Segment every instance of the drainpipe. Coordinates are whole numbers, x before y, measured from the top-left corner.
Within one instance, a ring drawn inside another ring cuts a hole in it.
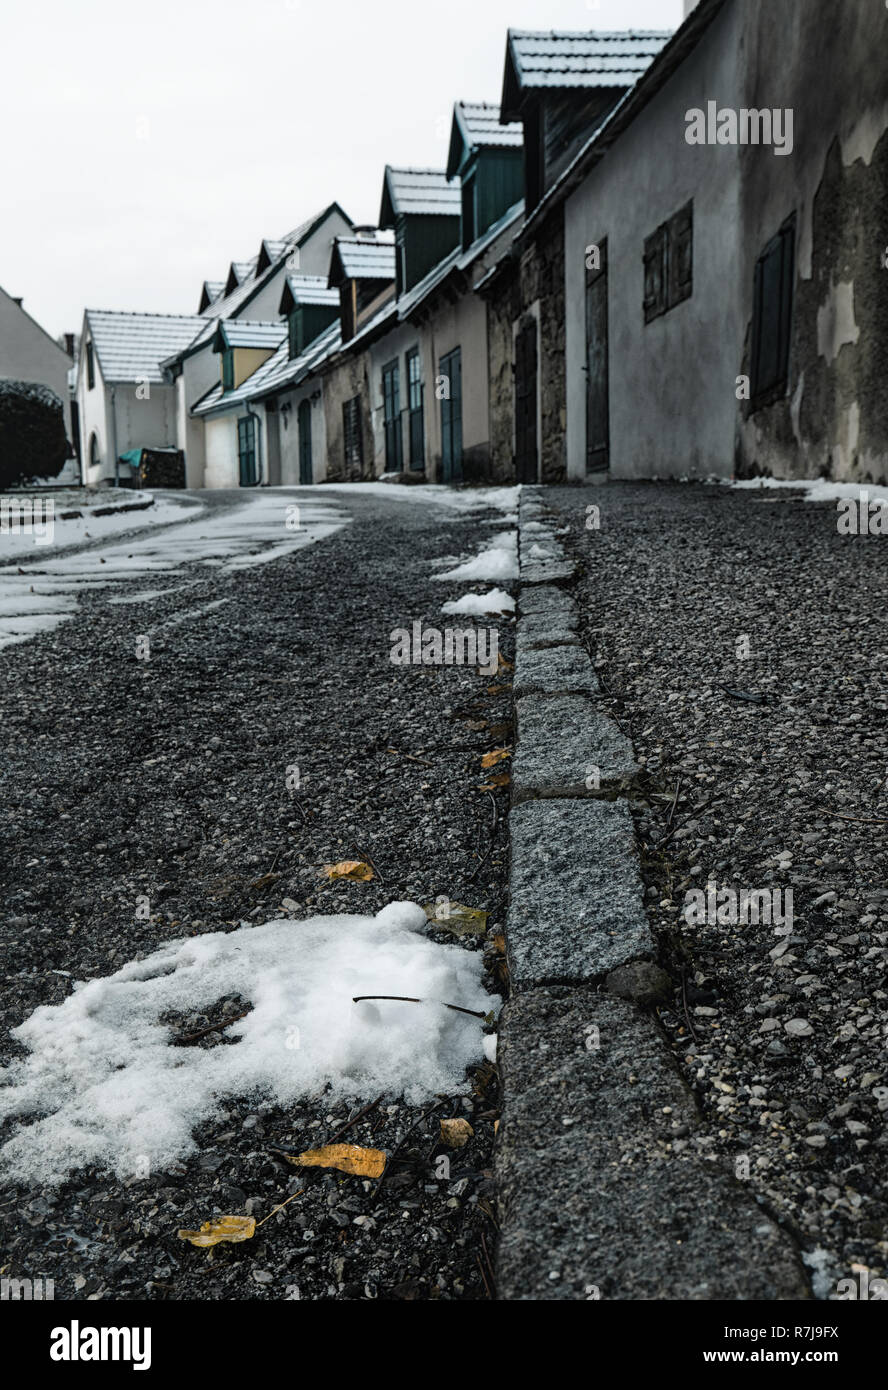
[[[112,385],[111,390],[112,435],[112,445],[114,457],[115,479],[115,488],[119,487],[119,468],[118,445],[116,410],[116,387]]]

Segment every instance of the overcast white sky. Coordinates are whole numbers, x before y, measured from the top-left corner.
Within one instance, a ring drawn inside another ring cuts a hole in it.
[[[112,0],[0,0],[0,44],[4,57],[0,101],[0,284],[52,333],[79,329],[84,306],[195,313],[202,280],[223,278],[232,259],[244,259],[335,198],[354,220],[376,223],[384,163],[439,166],[445,163],[450,110],[455,99],[499,101],[507,27],[547,29],[675,29],[682,17],[682,0],[333,0],[155,0],[145,5]]]

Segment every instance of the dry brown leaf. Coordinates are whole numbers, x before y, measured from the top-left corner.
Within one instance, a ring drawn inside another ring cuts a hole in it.
[[[481,766],[486,769],[511,756],[512,752],[512,748],[503,748],[501,749],[496,749],[483,755],[481,759]]]
[[[474,1130],[467,1120],[460,1118],[441,1118],[440,1123],[440,1132],[441,1142],[452,1148],[457,1149],[464,1147],[474,1135]]]
[[[498,653],[498,670],[510,670],[514,669],[514,664],[505,659],[501,653]]]
[[[316,1167],[334,1168],[353,1175],[369,1178],[380,1178],[385,1168],[386,1154],[381,1150],[346,1144],[332,1144],[296,1155],[284,1155],[287,1161],[297,1167]]]
[[[505,937],[503,933],[496,933],[493,938],[493,946],[497,953],[501,955],[505,955],[506,946],[505,941]]]
[[[424,904],[424,910],[428,919],[441,928],[449,931],[459,937],[472,934],[481,935],[485,933],[489,912],[447,900],[443,902],[438,901]]]
[[[236,1216],[222,1216],[203,1223],[199,1231],[180,1229],[177,1233],[180,1239],[189,1241],[192,1245],[203,1248],[214,1246],[221,1242],[239,1243],[252,1238],[256,1228],[256,1221],[254,1217]]]
[[[510,691],[510,687],[506,685],[491,685],[486,688],[486,693],[489,695],[495,695],[507,693]]]
[[[504,772],[494,776],[487,782],[479,786],[479,790],[492,791],[500,787],[508,785],[511,780],[509,773]]]
[[[330,866],[325,866],[325,873],[329,879],[339,879],[344,878],[357,881],[368,881],[374,878],[374,874],[370,865],[363,861],[356,861],[346,860]]]

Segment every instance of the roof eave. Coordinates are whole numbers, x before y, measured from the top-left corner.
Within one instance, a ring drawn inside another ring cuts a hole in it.
[[[522,245],[549,213],[570,195],[593,166],[604,158],[616,140],[657,94],[696,47],[727,0],[700,0],[696,6],[653,60],[644,73],[611,110],[527,219],[516,240]]]

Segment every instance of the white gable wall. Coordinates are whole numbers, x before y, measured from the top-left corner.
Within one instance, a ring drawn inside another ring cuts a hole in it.
[[[609,338],[610,472],[617,477],[731,476],[733,471],[737,377],[741,372],[742,329],[737,267],[741,264],[738,151],[737,147],[687,145],[685,113],[717,97],[720,106],[741,106],[737,68],[742,36],[741,7],[727,5],[697,48],[565,204],[565,320],[568,477],[579,480],[585,476],[586,426],[586,344],[585,311],[586,248],[607,238]],[[646,325],[643,312],[645,239],[693,198],[693,289],[691,297]]]

